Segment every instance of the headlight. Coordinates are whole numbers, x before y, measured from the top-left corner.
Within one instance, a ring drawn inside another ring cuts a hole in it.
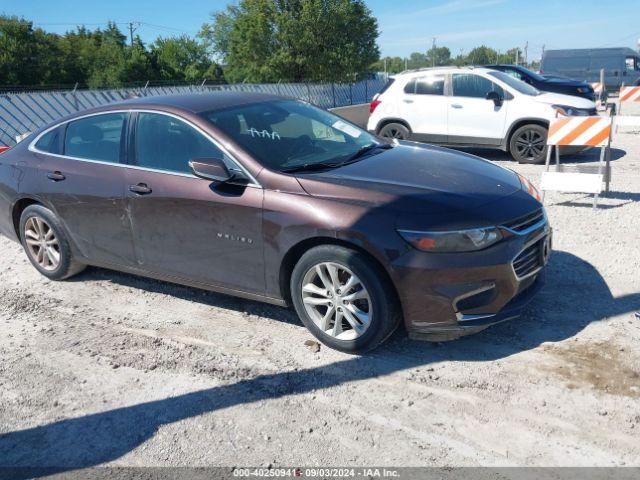
[[[539,193],[537,189],[528,179],[523,176],[519,174],[517,174],[522,186],[523,190],[527,191],[530,195],[536,199],[536,200],[541,201],[541,198]]]
[[[398,230],[398,232],[405,240],[416,248],[423,251],[438,253],[459,252],[467,252],[480,250],[486,248],[502,239],[502,234],[497,228],[493,227],[483,228],[455,231],[446,231],[426,232],[418,231]]]
[[[569,106],[561,105],[552,105],[552,108],[561,115],[566,116],[589,116],[589,110],[581,109]]]

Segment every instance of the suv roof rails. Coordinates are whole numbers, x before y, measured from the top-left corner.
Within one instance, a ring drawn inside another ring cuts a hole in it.
[[[437,70],[444,69],[467,69],[472,70],[475,68],[483,68],[474,65],[460,66],[452,65],[447,66],[429,67],[425,67],[414,69],[409,69],[398,73],[397,75],[427,71]]]

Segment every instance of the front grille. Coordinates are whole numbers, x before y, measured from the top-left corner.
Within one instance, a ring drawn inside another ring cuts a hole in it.
[[[523,250],[514,260],[512,264],[517,277],[521,279],[531,274],[543,266],[543,257],[542,250],[547,237],[543,237]]]
[[[504,227],[508,229],[512,230],[516,232],[521,232],[542,221],[544,217],[544,213],[542,209],[538,209],[538,210],[523,216],[517,218],[502,225]]]

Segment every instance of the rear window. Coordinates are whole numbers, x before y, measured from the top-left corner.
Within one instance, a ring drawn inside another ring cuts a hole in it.
[[[433,75],[431,76],[424,77],[417,79],[416,88],[416,94],[423,95],[444,95],[445,75]]]
[[[37,142],[34,147],[43,152],[52,153],[56,154],[60,153],[60,135],[61,127],[57,127],[44,134]]]
[[[67,127],[64,145],[64,155],[91,160],[96,160],[114,163],[119,163],[122,136],[127,114],[123,113],[97,115],[70,122]]]
[[[389,78],[387,82],[383,87],[378,93],[378,95],[380,95],[387,91],[393,84],[395,81],[395,79],[393,78]]]
[[[410,94],[414,94],[415,93],[416,85],[416,81],[415,79],[411,79],[405,86],[404,89],[404,93]]]

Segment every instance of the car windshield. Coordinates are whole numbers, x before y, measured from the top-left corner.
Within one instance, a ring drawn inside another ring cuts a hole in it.
[[[540,95],[540,91],[524,82],[509,75],[503,72],[499,71],[493,71],[488,74],[500,80],[506,84],[520,93],[531,96],[535,96]]]
[[[387,146],[365,131],[328,112],[299,101],[291,100],[278,100],[246,105],[202,113],[207,120],[231,138],[263,165],[271,170],[284,171],[309,170],[334,167],[363,157],[366,152]]]
[[[520,72],[529,76],[533,78],[534,80],[539,81],[544,81],[545,79],[544,77],[540,75],[535,72],[521,66],[518,66],[516,69]]]

